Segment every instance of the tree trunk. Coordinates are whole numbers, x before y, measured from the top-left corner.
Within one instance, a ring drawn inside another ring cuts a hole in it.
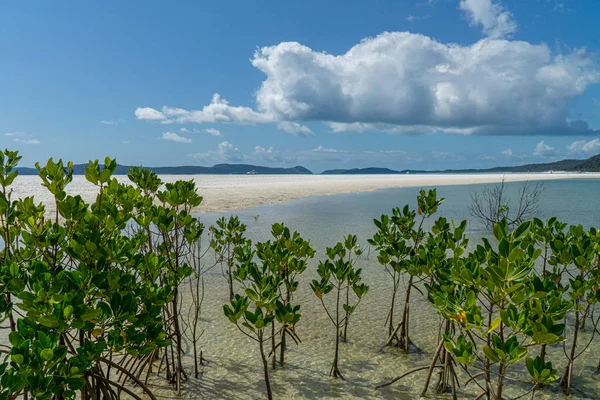
[[[276,368],[276,352],[275,331],[275,321],[273,320],[271,324],[271,351],[272,355],[271,362],[272,369],[275,370]]]
[[[409,332],[409,321],[410,301],[410,297],[413,279],[413,277],[411,274],[408,284],[404,307],[403,318],[401,322],[402,326],[402,330],[400,334],[400,345],[403,349],[405,353],[409,352],[410,339]]]
[[[505,366],[504,362],[501,361],[499,365],[499,373],[497,385],[496,396],[496,400],[502,400],[503,384],[504,375],[505,371]]]
[[[263,331],[262,328],[259,332],[259,345],[261,357],[263,365],[263,370],[268,399],[271,400],[273,399],[270,383],[269,377],[268,364],[264,351]]]
[[[336,339],[334,359],[330,373],[330,376],[337,378],[343,378],[342,374],[340,373],[338,365],[339,355],[339,349],[340,337],[339,333],[340,327],[339,318],[340,294],[340,290],[338,287],[337,292],[336,315],[336,320],[335,335]]]
[[[576,350],[580,324],[579,299],[576,299],[575,304],[575,321],[574,328],[573,341],[569,358],[569,361],[562,379],[560,383],[567,395],[571,395],[572,383],[572,377]]]

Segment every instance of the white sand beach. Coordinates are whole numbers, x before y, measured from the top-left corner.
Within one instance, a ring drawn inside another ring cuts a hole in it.
[[[503,178],[508,182],[534,181],[564,179],[600,179],[600,173],[526,173],[521,174],[429,174],[397,175],[161,175],[162,180],[168,182],[180,179],[194,179],[205,201],[193,212],[204,213],[251,208],[264,204],[277,204],[304,197],[366,192],[379,189],[409,187],[432,187],[446,185],[461,185],[500,182]],[[14,186],[14,195],[19,197],[31,196],[47,205],[47,213],[54,212],[53,200],[48,192],[41,185],[41,180],[36,176],[21,176],[16,179]],[[85,176],[75,176],[69,188],[72,193],[80,194],[87,202],[93,201],[97,193],[97,188],[85,180]],[[119,181],[128,182],[127,176],[116,176]]]

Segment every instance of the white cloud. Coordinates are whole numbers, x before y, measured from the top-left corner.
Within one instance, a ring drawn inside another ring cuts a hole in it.
[[[208,128],[204,131],[212,136],[222,136],[221,131],[217,129],[212,128]]]
[[[166,123],[273,123],[300,124],[311,121],[324,121],[335,131],[380,131],[399,134],[419,134],[436,132],[499,135],[582,135],[596,133],[583,121],[568,120],[569,106],[590,86],[600,81],[600,72],[593,58],[580,48],[564,54],[554,54],[547,45],[516,41],[484,39],[467,46],[442,43],[426,36],[407,32],[386,32],[378,36],[364,39],[344,54],[336,55],[315,51],[296,42],[286,42],[258,49],[251,64],[267,76],[256,93],[257,109],[231,106],[216,93],[209,105],[197,111],[166,107],[159,111],[147,108],[136,110],[136,117]]]
[[[281,152],[277,150],[273,147],[265,148],[257,145],[255,147],[255,151],[253,155],[258,158],[266,161],[279,163],[283,161]]]
[[[123,144],[127,145],[128,144],[131,142],[127,140],[123,140],[122,143]]]
[[[138,119],[153,121],[159,121],[163,123],[229,123],[248,124],[274,122],[269,115],[255,111],[248,107],[239,106],[235,107],[229,105],[227,100],[224,99],[217,93],[213,95],[212,102],[201,110],[194,110],[190,111],[179,108],[174,108],[165,106],[159,111],[152,108],[138,108],[135,113]]]
[[[242,154],[239,149],[227,141],[225,141],[218,144],[216,151],[209,151],[205,153],[197,153],[189,154],[189,156],[196,159],[200,161],[215,161],[220,162],[231,161],[238,162],[246,158]]]
[[[4,134],[7,136],[17,136],[21,137],[23,136],[27,136],[27,134],[23,132],[16,131],[14,132],[9,132]]]
[[[512,14],[504,9],[501,4],[494,0],[460,0],[459,8],[467,13],[471,25],[481,25],[483,29],[483,33],[490,38],[501,38],[512,35],[517,29],[517,24],[514,20]]]
[[[116,125],[117,123],[116,121],[110,120],[101,120],[100,123],[106,125]]]
[[[559,154],[558,150],[548,145],[547,145],[543,140],[538,143],[537,144],[532,155],[542,157],[555,156]]]
[[[506,149],[504,150],[500,153],[506,157],[510,157],[514,154],[513,153],[512,149]]]
[[[277,125],[278,129],[282,130],[294,136],[302,136],[306,137],[311,136],[315,136],[311,129],[306,126],[293,122],[288,121],[284,121]]]
[[[326,148],[321,145],[320,145],[312,151],[316,152],[333,153],[337,153],[338,151],[338,150],[331,148]]]
[[[188,144],[192,143],[192,139],[186,138],[179,135],[173,132],[164,132],[162,136],[162,139],[179,143]]]
[[[574,131],[587,131],[587,127],[567,123],[566,118],[569,102],[581,94],[590,85],[600,80],[596,66],[582,49],[566,55],[553,55],[546,45],[532,45],[526,42],[482,40],[471,46],[445,45],[425,36],[403,32],[393,32],[366,39],[341,56],[319,53],[297,43],[284,43],[258,50],[252,64],[268,76],[257,93],[257,101],[260,109],[280,120],[311,121],[319,120],[345,124],[383,124],[432,130],[469,129],[468,133],[493,134],[556,134]]]
[[[572,143],[567,147],[570,153],[594,154],[600,153],[600,139],[597,138],[589,141],[583,140],[579,140]]]
[[[136,118],[142,120],[157,121],[161,121],[166,120],[166,118],[164,114],[152,108],[148,107],[143,107],[145,108],[137,108],[135,112],[135,114]]]
[[[29,145],[37,145],[41,143],[39,140],[35,139],[25,139],[15,138],[14,141],[18,143]]]

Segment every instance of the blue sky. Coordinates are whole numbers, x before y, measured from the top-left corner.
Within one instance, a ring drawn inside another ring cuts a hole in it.
[[[224,162],[282,166],[303,165],[317,172],[327,168],[377,166],[427,169],[481,167],[551,161],[567,157],[584,158],[600,152],[600,37],[597,33],[600,4],[597,0],[431,0],[262,1],[258,2],[224,0],[216,2],[184,1],[130,1],[3,2],[0,8],[0,146],[21,150],[24,166],[52,156],[80,162],[111,155],[123,164],[164,165],[211,165]]]

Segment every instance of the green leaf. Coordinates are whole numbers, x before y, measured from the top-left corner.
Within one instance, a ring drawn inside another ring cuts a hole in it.
[[[59,326],[59,322],[57,317],[53,315],[49,315],[51,316],[41,316],[37,319],[40,324],[49,328],[55,328]]]
[[[500,360],[497,353],[491,348],[487,346],[482,346],[482,348],[486,357],[493,363],[499,362]]]
[[[43,349],[40,354],[40,357],[46,361],[49,361],[53,359],[54,357],[54,353],[52,349],[46,348],[47,349]]]
[[[22,364],[24,361],[24,356],[20,354],[13,354],[15,355],[11,355],[11,360],[16,363],[18,364]]]
[[[492,322],[489,329],[487,333],[489,334],[490,333],[496,329],[500,324],[502,321],[501,317],[496,317]]]

